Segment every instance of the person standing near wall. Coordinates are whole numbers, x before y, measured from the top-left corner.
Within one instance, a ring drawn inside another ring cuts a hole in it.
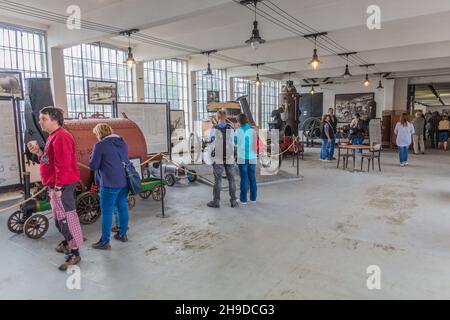
[[[330,144],[332,143],[333,131],[332,125],[330,123],[331,119],[330,115],[326,114],[322,116],[321,126],[320,127],[322,144],[320,156],[320,160],[323,161],[329,161],[330,159]]]
[[[400,163],[400,166],[404,167],[408,165],[408,149],[412,142],[412,136],[415,132],[414,127],[408,120],[408,115],[405,113],[403,113],[400,118],[399,122],[395,126],[394,132],[397,136],[396,143],[398,147]]]
[[[364,140],[364,126],[359,113],[356,113],[353,118],[350,124],[350,131],[349,138],[351,141],[353,146],[354,145],[362,145]],[[362,149],[357,149],[359,150],[353,150],[353,154],[356,152],[362,154]]]
[[[450,127],[450,122],[447,114],[443,114],[440,121],[439,122],[438,127],[438,131],[439,143],[438,147],[440,150],[441,146],[446,152],[448,143]]]
[[[256,169],[257,159],[257,149],[256,144],[257,138],[255,129],[251,127],[245,114],[240,114],[238,117],[238,121],[240,126],[236,133],[235,139],[235,143],[237,146],[237,160],[240,177],[240,203],[246,205],[247,201],[248,190],[250,189],[250,203],[256,203],[257,195]]]
[[[415,132],[413,136],[413,142],[414,154],[425,154],[425,144],[424,137],[425,123],[425,119],[422,115],[422,112],[418,110],[418,111],[415,112],[415,117],[412,122],[414,129]]]
[[[428,121],[429,125],[429,133],[431,141],[431,147],[434,149],[438,147],[437,143],[438,141],[438,129],[440,118],[439,113],[436,111],[434,111]]]
[[[63,128],[64,121],[63,110],[53,107],[47,107],[40,110],[39,123],[43,131],[50,133],[43,152],[37,145],[30,143],[27,146],[31,153],[38,155],[38,159],[40,163],[40,174],[43,185],[48,186],[51,207],[56,226],[58,230],[65,239],[55,248],[57,252],[67,254],[67,258],[64,263],[59,266],[60,271],[65,271],[70,266],[78,264],[81,260],[79,249],[83,244],[84,240],[80,224],[78,215],[76,211],[75,188],[80,179],[75,148],[75,143],[71,134]]]
[[[210,131],[209,143],[212,151],[211,154],[213,161],[213,172],[215,180],[213,190],[213,200],[207,203],[207,206],[213,208],[220,208],[220,199],[222,187],[222,175],[225,170],[226,176],[229,183],[229,190],[231,207],[238,207],[238,204],[236,196],[236,186],[234,172],[235,168],[234,151],[234,128],[226,122],[226,111],[220,109],[216,114],[217,125],[213,126]]]
[[[337,130],[338,120],[335,114],[334,109],[335,108],[330,108],[329,107],[328,112],[330,116],[330,124],[333,130],[332,135],[332,140],[329,147],[329,159],[332,160],[336,160],[335,156],[334,158],[335,144],[336,146]]]

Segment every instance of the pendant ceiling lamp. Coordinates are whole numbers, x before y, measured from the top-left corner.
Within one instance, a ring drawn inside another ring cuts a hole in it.
[[[322,63],[319,58],[317,51],[317,39],[318,37],[327,35],[328,34],[326,32],[318,33],[306,35],[303,37],[308,38],[314,37],[314,47],[312,59],[310,60],[309,65],[311,65],[314,70],[316,70],[321,63]]]
[[[122,63],[127,64],[127,66],[131,69],[136,63],[136,61],[133,54],[131,46],[131,35],[139,31],[138,29],[131,29],[133,30],[128,30],[121,33],[121,35],[128,36],[129,43],[128,50],[127,59]]]
[[[382,73],[378,74],[380,75],[380,78],[378,86],[376,89],[381,90],[385,89],[384,88],[382,84]]]
[[[253,67],[254,65],[257,69],[257,71],[255,83],[258,88],[260,86],[262,82],[261,83],[259,72],[259,66],[263,65],[263,63],[260,63],[256,64],[252,64]]]
[[[206,73],[204,73],[204,76],[209,78],[213,76],[213,73],[211,68],[210,59],[210,54],[217,52],[217,50],[210,50],[208,51],[202,51],[201,54],[206,54],[208,58],[208,61]]]
[[[259,46],[259,45],[263,44],[267,41],[261,38],[260,33],[258,28],[257,13],[257,5],[258,1],[256,0],[252,0],[254,1],[241,1],[241,4],[246,5],[251,2],[253,2],[254,6],[254,10],[255,16],[253,24],[253,28],[251,37],[247,40],[246,39],[245,44],[250,45],[255,51]]]
[[[365,67],[366,69],[366,73],[365,78],[363,82],[363,85],[368,88],[371,83],[369,79],[369,67],[375,66],[375,64],[368,64],[366,65],[361,65],[361,67]]]

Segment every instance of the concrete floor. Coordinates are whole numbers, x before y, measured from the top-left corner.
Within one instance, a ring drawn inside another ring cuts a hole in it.
[[[56,269],[63,258],[52,249],[60,240],[52,221],[49,233],[38,242],[21,235],[12,235],[6,228],[7,214],[0,214],[0,250],[2,257],[0,268],[0,299],[283,299],[381,299],[450,298],[450,244],[450,216],[448,208],[450,201],[450,153],[433,151],[424,156],[411,156],[409,168],[399,168],[396,153],[386,151],[383,155],[383,172],[352,173],[335,168],[335,164],[318,162],[318,149],[308,150],[301,164],[304,181],[260,187],[258,204],[231,210],[225,194],[219,211],[205,207],[212,190],[201,184],[187,186],[185,181],[169,191],[167,198],[170,217],[164,220],[155,216],[160,211],[160,205],[152,200],[139,201],[132,213],[128,243],[118,243],[112,239],[112,250],[106,252],[91,250],[88,245],[82,250],[83,260],[81,264],[82,290],[68,290],[66,286],[67,274]],[[366,286],[366,267],[377,264],[381,269],[381,290],[368,290]],[[99,239],[99,222],[83,228],[89,245]],[[288,160],[284,165],[285,170],[295,171]]]

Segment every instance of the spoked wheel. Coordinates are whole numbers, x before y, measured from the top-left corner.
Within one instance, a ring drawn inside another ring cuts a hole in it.
[[[172,174],[167,174],[165,177],[165,179],[167,183],[168,186],[171,187],[175,185],[176,183],[176,177]]]
[[[130,195],[128,198],[128,209],[130,210],[134,208],[136,204],[136,199],[135,197]]]
[[[152,194],[152,198],[156,201],[161,201],[164,196],[165,198],[166,192],[166,188],[162,185],[156,186],[158,187],[153,188]]]
[[[23,228],[24,224],[23,217],[23,213],[20,211],[16,211],[9,217],[7,222],[7,226],[10,232],[14,233],[19,234],[23,233]]]
[[[319,118],[308,118],[303,122],[302,129],[303,133],[306,138],[311,139],[311,140],[320,138],[320,128],[321,122]]]
[[[197,179],[197,175],[196,171],[192,170],[189,170],[188,174],[187,172],[187,177],[188,181],[192,183],[196,181]]]
[[[77,197],[76,208],[80,221],[80,223],[85,225],[94,223],[100,216],[100,202],[99,195],[95,193],[90,192],[86,192],[81,194]]]
[[[47,217],[43,215],[39,214],[35,214],[26,220],[23,226],[23,229],[27,237],[31,238],[32,239],[38,239],[42,237],[47,231],[49,227],[49,222]]]
[[[148,199],[152,194],[152,190],[146,190],[141,192],[140,191],[139,196],[143,199]]]

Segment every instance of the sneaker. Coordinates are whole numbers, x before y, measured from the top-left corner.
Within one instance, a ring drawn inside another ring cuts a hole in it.
[[[120,236],[119,232],[118,234],[117,232],[114,237],[114,239],[115,239],[122,242],[127,242],[128,240],[127,235]]]
[[[234,208],[239,207],[239,205],[237,201],[232,201],[231,203],[231,207]]]
[[[407,166],[410,164],[407,162],[405,162],[404,165]]]
[[[242,202],[241,200],[237,200],[238,203],[243,205],[247,205],[247,202]]]
[[[70,249],[66,243],[67,242],[63,241],[62,242],[58,244],[58,245],[55,249],[58,253],[62,253],[68,255],[70,253]]]
[[[101,240],[96,243],[92,245],[92,248],[102,250],[107,250],[111,248],[110,244],[108,243],[103,243]]]
[[[250,201],[251,204],[256,204],[258,202],[256,201]]]
[[[400,166],[403,167],[406,165],[404,163],[400,163]]]
[[[67,258],[65,262],[59,266],[59,270],[64,271],[65,271],[69,268],[67,267],[78,264],[81,260],[81,257],[73,254],[70,254]]]
[[[220,204],[219,204],[214,201],[211,201],[207,203],[207,206],[211,208],[220,208]]]
[[[111,231],[116,233],[120,231],[120,228],[116,226],[113,226]]]

